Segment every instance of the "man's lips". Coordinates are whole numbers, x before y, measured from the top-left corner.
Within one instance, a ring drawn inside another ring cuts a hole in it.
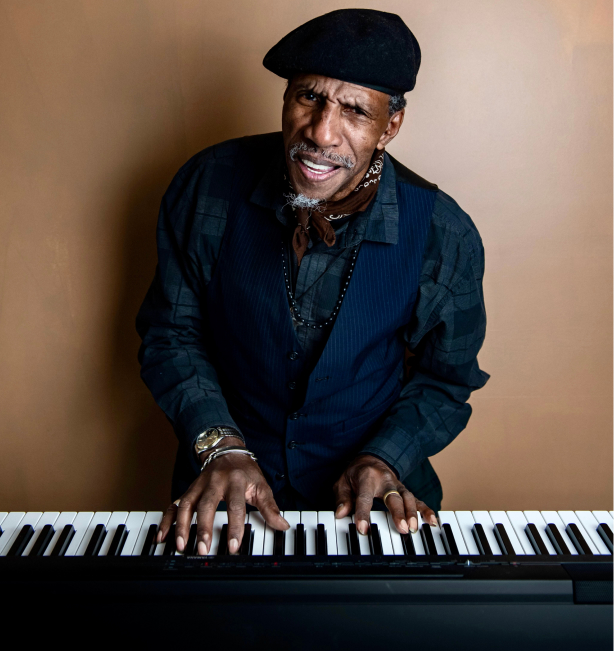
[[[303,175],[306,179],[312,182],[321,182],[329,179],[338,172],[341,168],[325,161],[317,163],[305,157],[298,157],[294,162],[295,162]]]

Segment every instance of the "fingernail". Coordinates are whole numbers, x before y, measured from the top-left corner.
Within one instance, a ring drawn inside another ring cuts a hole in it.
[[[162,533],[160,530],[157,535],[156,540],[158,544],[162,542]]]
[[[337,517],[339,517],[339,515],[343,509],[344,508],[344,504],[342,503],[340,504],[339,504],[336,510],[335,515]]]
[[[284,518],[283,521],[285,523],[286,527],[286,529],[289,529],[290,527],[290,525]]]
[[[176,542],[177,550],[181,552],[184,550],[185,544],[183,537],[179,536],[178,538],[177,536]]]
[[[366,521],[360,521],[357,526],[358,531],[363,535],[366,535],[368,529]]]
[[[403,519],[400,524],[400,526],[402,530],[403,533],[408,533],[409,530],[408,527],[407,523],[405,519]]]
[[[412,533],[416,533],[418,528],[418,522],[416,517],[411,517],[410,519],[409,526],[410,530]]]
[[[235,538],[231,538],[228,546],[230,554],[234,554],[238,552],[239,546],[238,540]]]
[[[431,518],[431,525],[433,526],[437,526],[438,524],[436,516],[433,515]]]
[[[202,556],[207,555],[208,550],[206,545],[205,542],[201,541],[198,544],[198,555]]]

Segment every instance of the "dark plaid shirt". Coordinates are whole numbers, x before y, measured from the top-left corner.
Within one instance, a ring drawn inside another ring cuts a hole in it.
[[[409,352],[409,368],[405,372],[404,388],[379,430],[363,450],[384,460],[403,478],[451,442],[466,424],[472,410],[467,403],[471,391],[483,387],[489,376],[478,368],[477,355],[484,339],[486,320],[482,289],[484,259],[481,239],[471,220],[447,194],[437,190],[413,317],[402,334]],[[183,441],[191,448],[202,430],[215,425],[237,427],[228,410],[198,326],[206,317],[198,295],[211,279],[225,229],[228,200],[222,179],[232,161],[225,155],[225,142],[189,161],[175,177],[162,202],[157,231],[159,262],[155,277],[137,318],[137,329],[143,341],[139,354],[143,378]],[[283,155],[265,173],[254,194],[272,208],[271,218],[277,218],[288,227],[288,256],[291,261],[294,292],[302,318],[322,322],[329,316],[339,296],[342,280],[347,273],[350,251],[363,241],[396,242],[399,215],[396,203],[396,181],[403,181],[387,155],[380,187],[370,207],[336,225],[337,242],[330,248],[317,238],[311,242],[299,269],[289,241],[296,222],[283,197]],[[313,369],[326,342],[328,330],[307,328],[295,322],[298,340]],[[198,262],[184,254],[192,238],[203,238]]]

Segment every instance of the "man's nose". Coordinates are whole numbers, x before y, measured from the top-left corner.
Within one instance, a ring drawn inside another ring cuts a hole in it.
[[[312,141],[316,147],[323,149],[340,146],[342,142],[340,116],[333,106],[326,105],[319,110],[313,113],[312,118],[310,122],[304,131],[305,137]]]

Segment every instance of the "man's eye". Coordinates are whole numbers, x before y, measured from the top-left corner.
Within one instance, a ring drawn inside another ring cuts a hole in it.
[[[308,92],[301,94],[303,95],[301,96],[309,101],[316,101],[317,99],[316,95],[310,92]]]

